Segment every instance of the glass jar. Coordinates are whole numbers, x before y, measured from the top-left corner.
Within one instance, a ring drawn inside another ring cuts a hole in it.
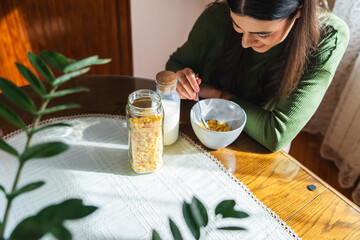
[[[164,145],[166,146],[175,143],[178,138],[179,134],[180,107],[180,98],[176,90],[177,78],[176,74],[171,71],[160,71],[156,76],[156,87],[157,85],[156,91],[160,96],[162,100],[162,105],[164,109]]]
[[[162,167],[163,163],[163,128],[164,114],[160,96],[155,92],[151,90],[139,90],[129,94],[128,101],[126,108],[126,115],[128,131],[129,151],[129,158],[132,169],[137,173],[147,173],[155,171]]]

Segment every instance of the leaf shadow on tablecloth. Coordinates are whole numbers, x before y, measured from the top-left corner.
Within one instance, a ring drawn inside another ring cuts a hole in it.
[[[71,120],[72,127],[65,131],[60,132],[57,134],[53,132],[52,137],[64,142],[70,146],[70,149],[61,156],[62,160],[58,162],[56,167],[64,169],[104,173],[132,176],[137,174],[133,171],[130,166],[128,154],[128,142],[126,122],[122,121],[115,121],[112,119],[104,119],[89,121],[84,123],[85,119],[80,120]]]

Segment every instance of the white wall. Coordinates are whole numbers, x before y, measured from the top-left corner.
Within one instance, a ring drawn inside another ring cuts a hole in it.
[[[134,76],[155,79],[156,73],[165,69],[165,64],[171,54],[186,41],[188,34],[196,20],[208,3],[212,2],[212,0],[131,0],[131,11],[133,55]]]

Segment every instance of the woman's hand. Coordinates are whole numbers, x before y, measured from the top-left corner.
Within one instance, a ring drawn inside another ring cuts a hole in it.
[[[233,96],[232,94],[215,88],[209,85],[205,84],[201,84],[201,91],[199,86],[202,80],[196,76],[193,71],[189,68],[185,68],[176,72],[178,81],[177,84],[177,91],[181,99],[189,99],[197,101],[196,96],[197,92],[201,98],[218,98],[229,99]]]
[[[202,84],[201,87],[201,89],[199,93],[199,97],[204,98],[220,98],[222,92],[219,90],[207,84]]]
[[[227,99],[227,100],[233,97],[233,94],[230,93],[222,90],[217,89],[211,86],[206,84],[202,84],[201,87],[199,94],[199,97],[204,98],[218,98]]]
[[[176,72],[177,78],[178,80],[176,89],[181,99],[191,99],[196,101],[196,95],[200,90],[199,86],[201,82],[201,79],[195,76],[194,72],[189,68],[185,68]]]

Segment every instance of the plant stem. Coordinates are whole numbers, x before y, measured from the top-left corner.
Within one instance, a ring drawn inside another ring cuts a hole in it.
[[[46,99],[44,100],[43,98],[43,101],[40,107],[39,111],[45,110],[47,106],[50,101],[50,99]],[[33,122],[32,129],[36,128],[41,118],[41,115],[36,115]],[[57,87],[54,87],[54,88],[50,90],[49,94],[53,94],[56,91]]]
[[[5,229],[8,217],[10,210],[12,204],[13,198],[8,198],[8,200],[3,220],[0,230],[0,240],[4,240],[4,237]],[[16,190],[18,182],[19,182],[20,176],[24,163],[19,160],[19,165],[15,179],[14,183],[12,187],[12,193]],[[32,125],[32,129],[36,128],[40,121],[42,115],[35,115]],[[44,100],[43,98],[43,101],[40,107],[39,111],[46,109],[47,106],[50,100],[51,99],[49,99]],[[29,148],[32,137],[31,133],[26,136],[28,136],[25,147],[24,152]],[[57,88],[55,86],[54,88],[50,90],[50,94],[51,94],[55,92]]]
[[[7,221],[7,220],[10,210],[12,203],[13,198],[8,199],[8,200],[2,225],[0,231],[0,240],[3,240],[4,238],[4,234]],[[16,189],[21,172],[23,167],[23,163],[21,161],[20,163],[17,172],[15,180],[13,185],[12,190],[13,192]]]

